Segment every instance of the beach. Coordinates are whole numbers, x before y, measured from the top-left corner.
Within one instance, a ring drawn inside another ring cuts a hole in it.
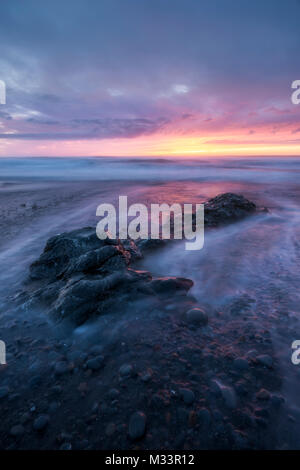
[[[299,434],[300,410],[297,401],[299,394],[299,367],[291,362],[292,342],[300,338],[299,311],[299,246],[300,159],[296,158],[271,158],[194,160],[172,159],[46,158],[0,159],[0,224],[1,298],[0,337],[7,345],[7,364],[0,366],[2,417],[0,435],[3,448],[33,448],[118,449],[135,448],[135,440],[128,437],[131,416],[139,412],[147,430],[146,438],[139,442],[140,448],[210,448],[300,448]],[[117,204],[119,195],[127,195],[129,203],[181,203],[201,203],[221,193],[241,194],[262,210],[256,215],[229,225],[206,230],[203,250],[188,252],[181,241],[151,252],[135,262],[134,267],[158,277],[175,276],[194,281],[186,301],[207,311],[208,324],[202,328],[189,325],[185,318],[187,303],[183,299],[165,302],[161,309],[146,300],[120,305],[119,311],[102,315],[78,326],[57,322],[42,308],[29,308],[19,301],[29,276],[29,267],[40,255],[50,237],[87,226],[97,228],[96,208],[101,203]],[[89,367],[89,361],[98,357],[102,366]]]

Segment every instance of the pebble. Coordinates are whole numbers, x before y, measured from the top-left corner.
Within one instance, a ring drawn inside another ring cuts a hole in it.
[[[285,401],[283,397],[280,395],[273,394],[271,397],[271,403],[275,408],[279,408],[284,402]]]
[[[57,375],[62,375],[68,372],[68,363],[65,361],[60,361],[55,364],[54,370]]]
[[[10,430],[10,434],[15,437],[18,437],[24,434],[25,431],[23,426],[20,424],[13,426]]]
[[[34,421],[33,426],[34,430],[39,431],[41,431],[45,429],[49,422],[49,416],[47,415],[39,415]]]
[[[256,398],[259,400],[269,400],[271,396],[269,392],[265,389],[261,389],[261,391],[260,389],[258,393],[257,391]]]
[[[107,436],[109,437],[113,435],[116,429],[115,423],[111,423],[113,422],[109,423],[108,424],[105,430],[106,437]]]
[[[184,389],[180,389],[180,394],[185,404],[190,405],[195,401],[195,395],[193,391],[192,390],[183,388]]]
[[[122,377],[126,376],[130,376],[133,375],[133,366],[129,364],[124,364],[120,367],[119,372]]]
[[[72,447],[71,443],[67,442],[65,442],[60,446],[60,450],[72,450]]]
[[[202,309],[198,308],[192,308],[186,312],[186,316],[187,322],[194,325],[203,326],[207,325],[208,321],[208,316]]]
[[[267,355],[259,355],[257,358],[258,361],[263,365],[269,368],[271,368],[273,364],[273,360],[271,356]]]
[[[198,421],[201,426],[206,427],[210,425],[211,421],[211,415],[209,411],[205,408],[203,408],[199,410],[197,414]]]
[[[102,355],[98,355],[93,358],[88,360],[86,364],[88,369],[90,369],[94,371],[98,370],[104,366],[104,358]]]
[[[236,408],[237,404],[237,402],[236,395],[234,391],[231,387],[223,385],[219,380],[213,380],[212,383],[212,387],[217,393],[221,395],[223,399],[225,404],[228,408],[232,409]]]
[[[143,412],[139,411],[138,411],[134,413],[130,416],[128,431],[130,439],[135,440],[142,438],[144,436],[146,429],[146,416]]]

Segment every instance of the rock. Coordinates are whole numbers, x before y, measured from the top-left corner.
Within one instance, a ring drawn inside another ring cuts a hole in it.
[[[259,400],[269,400],[271,397],[270,393],[266,390],[265,389],[261,389],[261,391],[260,389],[258,393],[257,391],[256,398]]]
[[[106,427],[105,432],[106,436],[110,437],[115,433],[116,427],[115,423],[111,423],[113,422],[109,423],[108,424]]]
[[[9,392],[9,387],[5,386],[1,386],[3,387],[0,387],[0,399],[2,399],[8,396]]]
[[[272,357],[266,354],[264,355],[259,355],[257,358],[258,362],[263,365],[269,368],[272,368],[273,364],[273,360]]]
[[[72,444],[69,442],[65,442],[63,443],[62,443],[59,450],[64,450],[64,451],[68,450],[72,450]]]
[[[108,393],[108,396],[113,400],[119,397],[120,393],[117,389],[113,388],[114,389],[110,389]]]
[[[231,223],[242,219],[256,212],[256,205],[252,202],[246,199],[244,196],[232,193],[223,193],[211,199],[204,204],[204,209],[205,225],[210,226],[216,226]]]
[[[39,415],[34,421],[33,426],[34,430],[39,431],[39,432],[44,430],[47,426],[49,422],[49,416],[47,415]]]
[[[145,433],[146,429],[146,416],[143,412],[137,411],[131,415],[129,422],[128,432],[131,440],[137,440],[143,437]]]
[[[128,364],[124,364],[120,367],[119,372],[120,376],[123,377],[129,376],[133,375],[133,369],[132,365]]]
[[[185,404],[190,405],[195,401],[195,395],[193,391],[189,389],[183,388],[179,390],[179,392]]]
[[[249,364],[247,360],[243,358],[236,358],[235,360],[234,358],[233,365],[234,369],[236,369],[238,371],[245,371],[249,368]]]
[[[104,366],[104,358],[102,355],[98,355],[91,359],[90,359],[86,362],[87,368],[92,370],[94,371],[98,370]]]
[[[54,371],[56,375],[62,375],[68,372],[69,371],[68,364],[66,361],[59,361],[55,364]]]
[[[14,437],[19,437],[23,435],[25,431],[24,427],[20,424],[19,424],[12,426],[12,428],[10,430],[10,435]]]
[[[211,415],[209,411],[205,408],[201,408],[197,413],[197,418],[199,423],[201,427],[206,428],[210,425],[211,421]]]
[[[185,278],[169,277],[164,277],[162,278],[157,278],[152,280],[150,286],[156,293],[161,294],[172,294],[177,291],[186,293],[193,285],[193,281]]]
[[[284,398],[280,395],[272,394],[271,397],[271,404],[276,408],[280,408],[280,407],[284,402],[285,401]]]
[[[230,387],[223,384],[218,380],[213,380],[212,383],[212,387],[214,391],[218,394],[222,396],[224,403],[228,408],[232,409],[236,408],[237,404],[237,400],[236,395],[233,389]]]
[[[186,316],[187,322],[194,325],[203,326],[207,325],[208,321],[208,315],[202,309],[198,308],[192,308],[186,312]]]
[[[66,319],[70,320],[76,325],[80,325],[92,316],[110,312],[119,311],[121,305],[126,306],[127,302],[147,297],[152,300],[152,296],[185,295],[193,284],[191,280],[173,277],[152,279],[151,273],[130,268],[130,261],[141,257],[139,250],[133,240],[98,240],[95,229],[91,227],[84,228],[55,236],[47,241],[44,251],[38,260],[33,263],[30,268],[30,279],[35,281],[33,290],[28,282],[28,291],[24,293],[25,304],[48,306],[48,313],[58,321]],[[92,354],[100,354],[99,350]]]

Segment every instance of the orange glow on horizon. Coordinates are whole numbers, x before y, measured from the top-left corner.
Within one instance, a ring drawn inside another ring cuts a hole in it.
[[[283,156],[287,155],[294,156],[300,156],[300,139],[291,139],[291,133],[287,131],[272,135],[265,132],[258,132],[251,135],[244,130],[233,133],[213,134],[200,137],[196,135],[156,134],[131,138],[120,138],[96,140],[48,141],[29,141],[4,140],[0,141],[0,156],[85,156],[140,157],[158,157],[171,156],[176,157],[185,156],[189,157],[226,156],[262,156],[266,155]]]

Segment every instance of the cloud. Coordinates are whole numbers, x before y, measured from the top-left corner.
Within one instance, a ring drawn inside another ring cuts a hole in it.
[[[66,124],[60,124],[60,127],[68,127],[70,131],[46,132],[28,132],[0,133],[0,139],[25,140],[74,140],[93,139],[118,138],[131,138],[143,135],[150,135],[164,128],[169,121],[163,117],[153,120],[144,118],[128,119],[74,119]],[[38,124],[44,124],[49,125],[48,121],[39,121]],[[36,124],[37,120],[30,119],[29,122]],[[55,122],[50,122],[50,125],[55,125]]]

